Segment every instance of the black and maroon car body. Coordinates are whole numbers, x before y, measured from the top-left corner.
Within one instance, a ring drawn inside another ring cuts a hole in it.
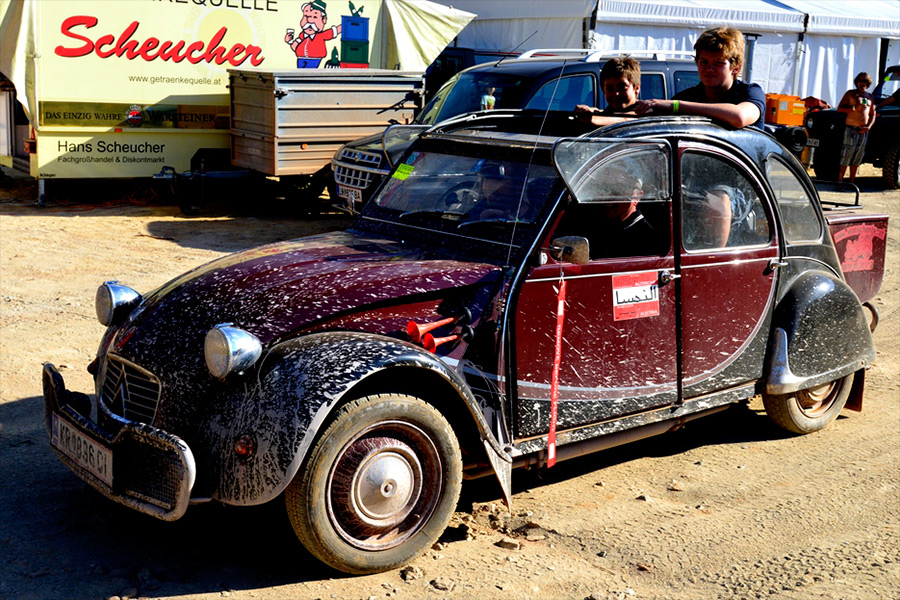
[[[110,498],[164,520],[179,519],[189,504],[212,499],[229,505],[255,505],[283,496],[297,537],[321,560],[352,573],[396,568],[431,546],[454,511],[462,478],[495,473],[508,502],[512,467],[539,466],[679,427],[687,421],[761,394],[772,420],[797,434],[821,429],[845,406],[860,409],[865,369],[876,357],[864,302],[877,291],[883,266],[886,217],[843,212],[836,220],[853,275],[845,273],[815,189],[794,156],[766,133],[750,129],[731,131],[700,118],[651,118],[588,132],[580,122],[557,115],[502,111],[441,124],[416,137],[386,184],[349,230],[246,250],[190,271],[145,296],[112,282],[98,290],[98,315],[108,327],[93,365],[97,390],[93,397],[69,391],[53,365],[44,366],[45,411],[53,449],[76,474]]]

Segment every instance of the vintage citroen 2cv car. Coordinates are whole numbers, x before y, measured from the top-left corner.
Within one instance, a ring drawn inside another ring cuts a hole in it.
[[[144,296],[116,282],[102,284],[95,299],[98,318],[107,328],[91,370],[97,383],[94,396],[68,391],[58,371],[48,363],[43,372],[47,425],[52,447],[64,463],[91,486],[120,503],[165,520],[179,519],[191,503],[213,500],[230,505],[253,505],[283,498],[296,535],[315,556],[338,569],[359,574],[390,569],[410,561],[439,538],[455,508],[463,478],[495,474],[508,502],[512,467],[543,465],[680,427],[689,420],[761,394],[771,419],[791,432],[808,433],[825,427],[846,406],[860,409],[865,367],[876,358],[867,315],[845,276],[815,189],[794,157],[766,133],[750,129],[731,131],[699,117],[650,118],[593,131],[567,116],[497,111],[494,115],[467,116],[409,136],[389,180],[348,230],[243,251],[196,268]],[[868,294],[878,287],[886,223],[857,216],[853,224],[870,228]]]

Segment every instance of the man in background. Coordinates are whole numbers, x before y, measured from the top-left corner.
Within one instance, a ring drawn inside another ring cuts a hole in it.
[[[855,89],[849,90],[844,94],[838,106],[837,110],[846,114],[844,136],[841,150],[840,167],[838,178],[838,182],[842,182],[848,166],[850,170],[850,183],[854,183],[858,167],[862,162],[866,145],[868,133],[875,120],[876,114],[873,95],[866,90],[872,83],[871,77],[865,72],[860,72],[854,80]]]

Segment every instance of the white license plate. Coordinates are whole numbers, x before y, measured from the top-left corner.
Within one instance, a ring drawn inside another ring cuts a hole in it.
[[[111,487],[112,483],[112,451],[95,442],[80,432],[54,413],[52,419],[51,444],[67,456]]]
[[[807,146],[814,147],[818,147],[819,145],[819,140],[814,138],[809,138],[807,141]]]
[[[341,185],[338,185],[338,193],[339,197],[344,198],[350,200],[355,203],[362,201],[362,195],[361,190]]]

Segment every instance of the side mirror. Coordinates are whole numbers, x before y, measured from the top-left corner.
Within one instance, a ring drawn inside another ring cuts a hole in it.
[[[564,237],[555,238],[551,243],[549,250],[551,256],[558,261],[573,263],[579,265],[586,265],[589,261],[589,243],[586,238],[577,236],[562,236]]]

